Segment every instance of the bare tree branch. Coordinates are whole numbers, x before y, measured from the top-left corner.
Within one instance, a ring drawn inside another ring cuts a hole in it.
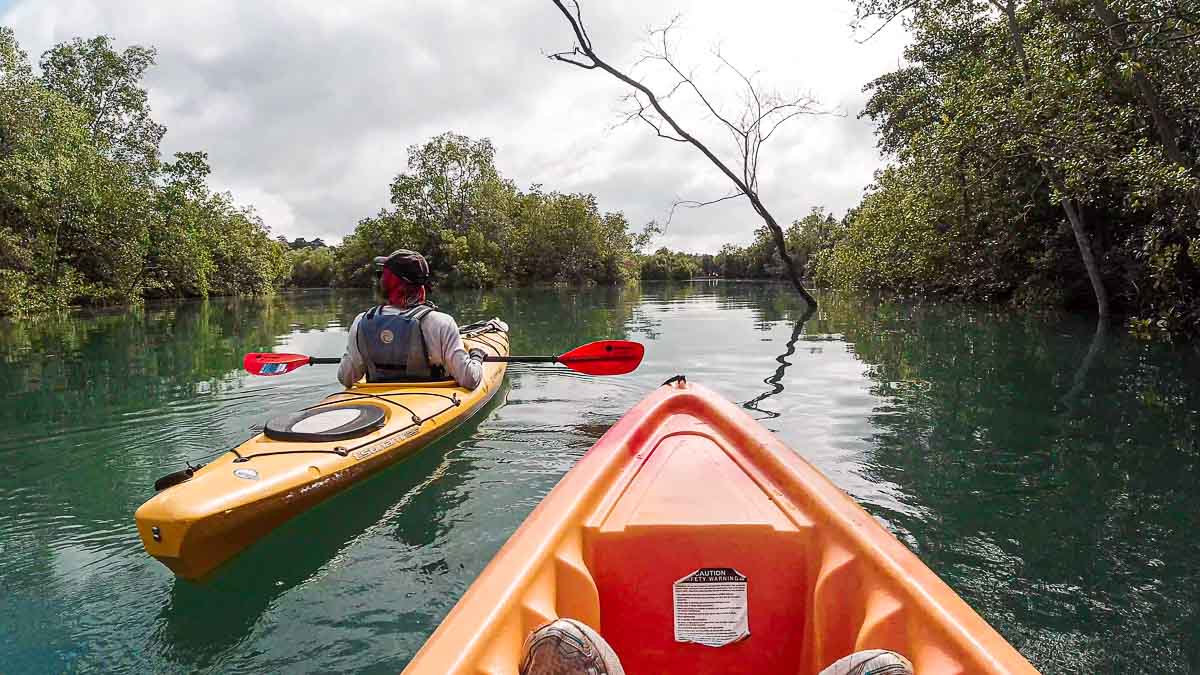
[[[864,44],[872,39],[906,11],[915,7],[920,3],[920,0],[914,0],[901,7],[889,16],[884,18],[883,23],[876,28],[872,33],[862,40],[855,40],[860,44]]]
[[[745,104],[740,120],[736,123],[720,112],[696,83],[693,75],[680,68],[671,56],[670,31],[677,23],[678,16],[663,28],[651,33],[661,45],[660,51],[643,54],[636,63],[663,62],[675,75],[676,81],[664,97],[660,97],[647,85],[610,65],[596,53],[585,28],[578,0],[558,0],[552,0],[571,27],[576,43],[571,50],[552,53],[549,58],[585,69],[601,69],[634,90],[632,99],[637,109],[626,116],[625,122],[640,119],[653,128],[659,137],[692,145],[732,182],[736,188],[732,194],[709,203],[745,196],[771,232],[777,251],[792,284],[809,305],[815,307],[817,302],[802,285],[802,273],[788,252],[783,230],[757,194],[759,159],[763,143],[785,122],[807,112],[812,112],[813,103],[810,98],[802,97],[786,100],[774,92],[762,93],[753,81],[753,75],[747,76],[718,53],[718,58],[741,79],[745,87]],[[738,143],[741,162],[740,176],[723,161],[702,141],[682,127],[662,102],[685,86],[697,96],[710,113],[727,129]],[[678,202],[672,207],[671,217],[678,205],[703,206],[705,202]],[[780,118],[770,121],[766,134],[763,129],[773,115]]]
[[[706,207],[717,203],[745,196],[743,192],[734,192],[727,195],[707,201],[685,200],[677,199],[673,201],[671,206],[660,230],[659,235],[665,234],[672,222],[675,214],[678,208],[686,208],[690,209]]]
[[[761,137],[760,144],[765,142],[784,123],[793,118],[803,114],[813,114],[802,110],[796,110],[786,115],[771,125],[770,129]]]
[[[578,27],[577,36],[581,45],[590,53],[592,49],[592,45],[590,37],[587,33],[582,17],[581,9],[578,0],[572,0],[575,8],[576,24]]]
[[[644,111],[638,111],[637,116],[653,129],[658,137],[668,140],[684,143],[688,143],[687,139],[671,135],[663,131],[660,125],[656,124],[651,118],[647,117]]]
[[[661,123],[656,121],[648,114],[649,108],[641,100],[635,91],[621,98],[624,101],[634,101],[636,109],[626,115],[623,120],[615,126],[621,126],[638,118],[653,129],[658,137],[677,142],[688,143],[686,139],[676,136],[671,135],[663,131]]]
[[[672,207],[672,214],[676,207],[693,208],[698,208],[711,205],[728,200],[738,198],[744,196],[744,193],[737,192],[707,201],[681,200],[675,201]]]
[[[576,48],[570,51],[559,52],[546,54],[550,59],[568,63],[586,69],[593,69],[597,67],[597,64],[593,62],[584,62],[577,59],[579,55],[583,54],[577,46]]]
[[[662,61],[679,76],[681,84],[687,84],[713,116],[735,133],[740,130],[722,115],[708,99],[695,83],[694,79],[690,74],[686,75],[679,69],[674,61],[670,56],[668,36],[668,32],[678,21],[677,15],[668,25],[654,32],[661,34],[661,52],[650,55],[650,58]]]

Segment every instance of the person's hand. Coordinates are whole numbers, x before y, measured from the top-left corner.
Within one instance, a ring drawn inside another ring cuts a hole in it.
[[[471,359],[476,360],[482,362],[487,354],[482,348],[476,347],[469,350],[468,354]]]

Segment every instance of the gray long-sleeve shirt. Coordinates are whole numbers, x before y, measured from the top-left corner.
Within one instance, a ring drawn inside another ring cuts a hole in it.
[[[465,348],[456,322],[450,315],[433,310],[425,316],[421,323],[421,329],[431,365],[441,365],[459,385],[469,389],[475,389],[483,379],[483,367],[481,362],[470,358]],[[351,387],[366,374],[366,366],[363,356],[358,348],[358,330],[365,311],[357,316],[350,327],[346,352],[341,360],[338,371],[338,379],[345,387]],[[386,314],[400,314],[407,310],[386,304],[381,311]]]

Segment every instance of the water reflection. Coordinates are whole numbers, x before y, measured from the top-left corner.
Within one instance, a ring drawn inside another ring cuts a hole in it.
[[[1021,649],[1047,671],[1111,667],[1114,672],[1141,672],[1147,662],[1183,664],[1181,657],[1197,647],[1191,620],[1198,602],[1196,571],[1188,562],[1200,552],[1191,533],[1195,520],[1196,424],[1197,395],[1195,362],[1158,347],[1123,342],[1121,352],[1105,351],[1104,327],[1089,332],[1084,323],[1064,320],[1047,330],[1046,319],[938,306],[912,307],[881,305],[874,313],[855,312],[833,320],[869,368],[873,393],[885,404],[871,417],[873,456],[863,469],[870,479],[898,485],[905,500],[920,510],[883,513],[890,522],[912,534],[916,551]],[[1056,414],[1063,400],[1076,402],[1069,416]]]
[[[200,584],[176,579],[159,614],[159,627],[153,639],[165,648],[163,656],[187,670],[212,668],[214,659],[239,648],[242,643],[254,637],[256,627],[276,600],[356,562],[356,544],[376,536],[394,540],[397,552],[385,565],[372,570],[381,577],[415,571],[427,577],[430,587],[437,587],[437,577],[448,571],[444,559],[427,560],[431,545],[448,535],[448,515],[465,499],[459,489],[475,472],[474,462],[459,451],[458,445],[477,432],[480,416],[462,425],[433,446],[356,487],[352,493],[334,498],[290,521],[214,573],[213,577]],[[507,386],[483,410],[485,417],[505,399]]]
[[[1095,330],[1087,352],[1074,376],[1071,389],[1066,392],[1060,400],[1060,404],[1067,408],[1068,412],[1072,412],[1072,407],[1078,397],[1084,392],[1089,372],[1103,350],[1110,327],[1106,318],[1099,318],[1096,323]]]
[[[809,306],[801,318],[795,322],[784,352],[776,358],[780,365],[771,376],[763,380],[764,383],[770,385],[771,389],[743,403],[742,407],[762,413],[768,418],[778,418],[781,413],[762,409],[757,405],[766,399],[781,393],[784,389],[783,381],[788,367],[792,365],[787,359],[795,354],[796,346],[803,332],[804,325],[815,313],[816,307]]]
[[[376,300],[366,293],[306,293],[270,298],[192,302],[0,324],[0,416],[6,432],[0,448],[0,577],[0,660],[6,672],[217,670],[399,670],[504,540],[557,480],[627,408],[671,375],[681,372],[745,406],[876,515],[1043,671],[1184,672],[1200,669],[1197,631],[1200,432],[1200,358],[1194,349],[1142,344],[1083,319],[825,293],[815,315],[783,286],[724,283],[587,289],[548,288],[435,293],[434,300],[465,322],[499,315],[512,323],[514,352],[555,353],[597,338],[630,338],[647,343],[647,359],[636,375],[591,379],[548,367],[512,367],[503,401],[438,445],[286,525],[200,586],[180,582],[143,554],[132,525],[132,511],[151,494],[153,479],[193,458],[236,443],[270,415],[310,403],[337,389],[331,368],[309,367],[283,378],[251,378],[237,371],[242,352],[269,349],[340,355],[349,321]]]

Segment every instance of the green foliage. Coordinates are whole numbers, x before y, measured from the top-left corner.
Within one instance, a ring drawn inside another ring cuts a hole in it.
[[[140,86],[145,73],[154,64],[155,49],[133,46],[120,53],[115,52],[109,36],[99,36],[86,41],[79,38],[57,45],[44,54],[40,64],[42,72],[41,84],[49,90],[58,93],[69,103],[84,111],[87,117],[87,128],[99,145],[113,158],[138,168],[148,183],[158,159],[159,145],[166,129],[151,119],[147,92]]]
[[[284,248],[269,238],[267,229],[251,211],[234,205],[229,196],[212,194],[205,184],[209,169],[204,153],[179,153],[174,162],[160,163],[158,146],[165,129],[153,121],[141,81],[155,54],[151,49],[133,46],[118,54],[106,37],[60,44],[42,56],[40,77],[34,75],[11,30],[0,27],[0,301],[0,313],[23,314],[76,304],[134,303],[147,296],[204,296],[210,293],[265,293],[280,284],[286,275]]]
[[[252,209],[234,207],[225,194],[217,198],[221,211],[223,232],[209,240],[216,270],[210,279],[212,293],[223,295],[261,294],[268,292],[282,284],[289,274],[286,250],[270,237],[268,230]]]
[[[811,272],[816,259],[834,246],[844,235],[844,225],[821,207],[814,207],[806,217],[792,223],[785,232],[785,239],[789,251],[801,269]],[[772,247],[772,266],[782,266]]]
[[[335,274],[335,258],[333,249],[326,247],[306,247],[293,248],[287,255],[287,266],[290,271],[290,275],[287,281],[287,285],[302,288],[327,287],[333,285]]]
[[[910,65],[872,81],[864,114],[878,124],[879,145],[895,162],[880,174],[832,249],[817,254],[813,270],[821,280],[835,285],[947,294],[976,298],[1093,306],[1092,292],[1077,243],[1060,202],[1069,198],[1080,208],[1103,281],[1116,306],[1146,325],[1163,326],[1169,332],[1200,330],[1200,274],[1188,248],[1200,233],[1200,183],[1197,170],[1200,147],[1200,35],[1195,2],[1112,0],[1058,3],[1035,0],[961,1],[957,0],[857,0],[860,20],[868,27],[901,11],[912,38],[906,53]]]
[[[921,177],[901,169],[889,168],[881,173],[878,180],[879,189],[867,195],[837,244],[816,253],[813,272],[820,280],[837,287],[884,288],[902,291],[931,290],[929,281],[940,274],[953,278],[958,265],[948,257],[944,239],[930,222],[937,217],[927,186],[921,184]]]
[[[448,132],[409,150],[408,171],[397,176],[392,184],[392,208],[360,221],[333,254],[336,284],[344,286],[370,286],[373,282],[371,264],[374,257],[402,247],[420,251],[428,258],[435,282],[448,286],[479,287],[522,282],[617,283],[637,278],[634,239],[622,213],[602,213],[592,195],[545,192],[537,185],[526,191],[518,190],[512,182],[503,178],[494,166],[494,149],[489,140],[476,140]]]
[[[757,229],[751,243],[745,246],[726,244],[715,254],[694,254],[675,252],[663,248],[641,259],[641,278],[649,280],[677,280],[700,276],[716,276],[733,279],[779,279],[784,277],[785,271],[770,231],[764,226]],[[809,270],[816,256],[831,247],[841,234],[843,228],[841,223],[820,207],[812,209],[809,215],[792,223],[784,232],[786,246],[800,270]],[[658,231],[655,226],[639,237],[645,242]]]
[[[653,254],[644,258],[641,267],[641,278],[647,280],[686,280],[698,275],[701,271],[700,256],[679,252],[673,252],[665,248],[660,248]]]

